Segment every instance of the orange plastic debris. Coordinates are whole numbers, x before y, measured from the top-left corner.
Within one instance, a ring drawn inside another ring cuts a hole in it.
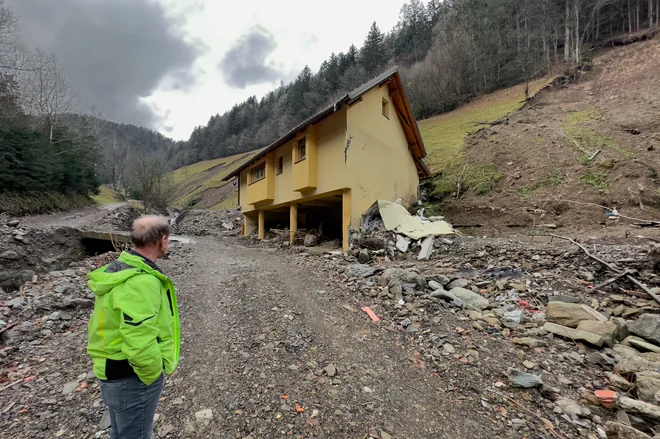
[[[288,400],[289,398],[289,396],[287,395],[282,395],[281,398],[285,400]]]
[[[594,392],[594,393],[599,399],[603,406],[607,408],[611,408],[616,401],[618,397],[615,391],[609,390],[598,390]]]
[[[26,378],[25,377],[24,382],[28,382],[34,379],[35,377],[36,376],[31,376]]]
[[[296,404],[295,409],[297,413],[304,413],[304,411],[305,411],[303,407],[298,404]]]
[[[27,408],[25,408],[18,411],[20,412],[18,413],[22,414],[28,412],[29,409]]]
[[[77,392],[81,391],[86,388],[88,387],[87,382],[83,382],[76,390]]]
[[[380,320],[379,317],[368,307],[366,306],[362,308],[361,309],[368,314],[372,321],[377,322],[381,321]]]

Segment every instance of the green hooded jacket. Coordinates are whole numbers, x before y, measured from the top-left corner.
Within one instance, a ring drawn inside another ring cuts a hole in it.
[[[154,263],[135,252],[122,252],[117,260],[88,274],[88,286],[96,296],[94,309],[88,325],[88,353],[93,359],[95,376],[102,380],[114,379],[135,375],[146,385],[154,383],[164,371],[170,375],[176,368],[179,360],[180,334],[178,309],[174,286],[168,277],[161,273]]]

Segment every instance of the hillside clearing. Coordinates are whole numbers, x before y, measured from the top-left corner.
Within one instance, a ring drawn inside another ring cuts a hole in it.
[[[112,204],[122,200],[122,196],[118,192],[105,185],[99,186],[99,194],[91,197],[93,201],[97,204],[103,205],[108,204]]]

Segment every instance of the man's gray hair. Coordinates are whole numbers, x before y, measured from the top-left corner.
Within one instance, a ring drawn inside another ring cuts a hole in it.
[[[143,247],[158,243],[163,237],[170,237],[170,227],[167,219],[161,216],[150,215],[140,217],[134,221],[131,236],[131,240],[136,247]]]

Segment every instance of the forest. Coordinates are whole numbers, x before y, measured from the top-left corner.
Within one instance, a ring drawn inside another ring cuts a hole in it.
[[[280,86],[259,100],[255,95],[225,113],[212,116],[206,125],[196,127],[187,142],[171,149],[168,160],[174,168],[204,160],[232,155],[268,145],[288,130],[340,96],[374,77],[387,68],[395,65],[399,67],[413,111],[418,119],[448,111],[478,95],[583,63],[588,62],[594,49],[616,35],[638,32],[659,25],[660,0],[428,0],[412,0],[402,6],[397,26],[387,32],[373,22],[360,49],[353,45],[344,52],[330,55],[315,74],[306,66],[292,83]]]

